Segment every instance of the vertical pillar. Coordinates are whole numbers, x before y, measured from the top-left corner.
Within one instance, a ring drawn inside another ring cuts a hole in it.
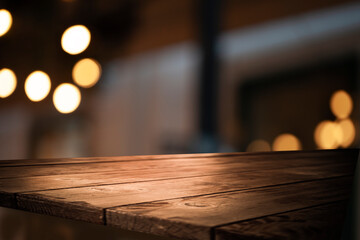
[[[200,77],[200,83],[199,88],[200,92],[199,107],[199,123],[200,137],[197,152],[217,152],[219,147],[218,138],[218,116],[219,74],[218,43],[217,44],[220,26],[220,0],[200,0],[200,28],[200,52],[201,56]]]

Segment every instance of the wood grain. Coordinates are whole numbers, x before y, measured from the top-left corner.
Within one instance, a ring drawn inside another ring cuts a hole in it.
[[[222,165],[230,163],[236,163],[243,164],[243,167],[248,169],[269,168],[281,168],[312,165],[337,163],[345,161],[353,162],[357,157],[356,152],[350,151],[340,155],[336,152],[324,152],[324,154],[314,153],[301,153],[297,154],[293,152],[287,152],[276,154],[253,154],[224,157],[194,158],[165,159],[161,160],[157,159],[149,161],[147,160],[117,162],[89,162],[78,164],[73,163],[64,165],[60,164],[46,165],[22,166],[0,167],[0,179],[7,178],[55,175],[68,174],[75,174],[92,173],[116,171],[137,171],[143,169],[158,169],[162,168],[166,171],[172,169],[188,166],[204,166],[203,170],[210,165],[214,164],[218,165]]]
[[[234,191],[252,188],[257,188],[270,185],[283,184],[311,179],[316,179],[312,176],[283,173],[279,172],[270,172],[267,174],[260,173],[238,174],[231,174],[201,177],[185,178],[180,181],[176,179],[143,182],[124,184],[104,185],[100,186],[63,189],[17,194],[17,203],[20,208],[27,210],[63,217],[73,217],[79,218],[79,216],[70,212],[65,216],[63,216],[63,212],[53,211],[49,212],[48,209],[54,209],[53,203],[76,206],[79,202],[81,207],[85,206],[90,209],[95,211],[97,215],[102,215],[101,209],[124,205],[170,199],[211,194],[222,192]]]
[[[80,200],[74,201],[62,201],[61,197],[56,198],[50,200],[41,196],[33,195],[26,200],[26,198],[16,197],[17,205],[18,209],[26,210],[31,212],[54,216],[76,220],[99,224],[105,224],[104,220],[103,209],[99,207],[92,205]]]
[[[352,178],[345,177],[340,179],[331,179],[327,180],[292,184],[244,191],[238,191],[230,193],[217,194],[179,199],[145,203],[119,207],[106,210],[107,225],[123,228],[124,229],[186,239],[209,239],[209,232],[211,228],[221,225],[279,213],[347,199],[350,193],[349,187],[352,182]],[[183,234],[181,229],[186,229],[190,232],[193,225],[197,233],[196,235]],[[200,230],[198,226],[202,227]]]
[[[20,166],[12,167],[4,167],[0,168],[0,178],[10,178],[34,176],[63,175],[61,174],[74,174],[93,173],[117,171],[135,171],[147,169],[157,169],[161,168],[165,171],[169,169],[178,168],[178,167],[206,165],[232,163],[237,161],[236,159],[218,158],[199,158],[191,160],[185,159],[177,160],[173,159],[146,161],[113,162],[106,162],[100,163],[96,162],[77,164],[55,165]]]
[[[251,167],[245,167],[243,163],[234,163],[223,165],[209,165],[205,167],[182,167],[167,169],[149,169],[133,171],[116,171],[74,174],[68,174],[44,176],[25,177],[0,179],[0,191],[11,193],[15,193],[47,190],[91,186],[138,182],[159,180],[172,179],[177,179],[194,177],[220,175],[232,173],[241,173],[245,176],[248,176],[250,172],[257,172],[261,177],[270,174],[284,175],[284,173],[303,175],[301,180],[341,176],[351,174],[355,166],[354,162],[346,161],[347,162],[334,163],[319,167],[318,165],[302,166],[295,166],[285,172],[282,167],[275,165],[274,168],[268,167],[267,169],[259,170],[259,166],[256,164]]]
[[[90,163],[97,162],[95,163],[110,162],[135,161],[150,160],[173,159],[180,159],[178,158],[185,159],[197,158],[218,157],[224,157],[244,155],[248,153],[242,153],[212,153],[190,154],[179,154],[157,155],[145,155],[123,156],[99,157],[94,157],[72,158],[64,158],[42,159],[22,159],[4,160],[0,160],[0,167],[19,166],[49,165],[58,164],[67,164],[86,163]]]
[[[126,161],[162,160],[181,159],[183,160],[197,158],[218,158],[239,157],[253,158],[257,159],[265,154],[267,159],[276,158],[285,158],[289,159],[298,158],[309,158],[307,157],[315,158],[340,157],[347,158],[357,156],[358,152],[357,149],[349,149],[343,150],[333,150],[303,151],[299,152],[293,151],[273,152],[259,153],[236,152],[228,153],[207,153],[185,154],[152,155],[117,156],[101,157],[66,158],[42,159],[22,159],[0,160],[0,167],[21,166],[48,165],[93,163],[120,162]]]
[[[295,213],[289,217],[282,233],[279,225],[279,236],[293,226],[290,222],[306,215],[297,211],[348,199],[351,189],[351,185],[359,150],[342,150],[295,152],[250,153],[204,154],[147,156],[128,156],[105,158],[62,159],[34,160],[17,160],[0,163],[0,206],[16,208],[33,212],[118,227],[124,229],[183,239],[214,239],[214,233],[224,238],[231,234],[240,235],[235,231],[243,231],[240,225],[245,222],[255,221],[254,224],[266,234],[266,229],[274,227],[270,220],[284,218],[283,214]],[[322,224],[308,220],[309,227],[314,223],[314,236],[321,231]],[[310,233],[306,224],[304,230],[289,232],[288,236]],[[256,237],[249,227],[246,236]],[[256,222],[255,219],[264,219]]]
[[[274,215],[248,221],[245,221],[217,228],[215,229],[216,240],[260,240],[264,239],[273,240],[284,240],[286,239],[301,240],[305,239],[310,240],[316,240],[320,239],[335,240],[341,239],[343,225],[346,217],[347,201],[342,201],[340,202],[314,207]]]

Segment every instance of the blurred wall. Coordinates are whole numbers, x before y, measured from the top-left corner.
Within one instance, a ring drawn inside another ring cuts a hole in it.
[[[145,4],[140,8],[145,19],[158,19],[146,23],[123,47],[132,50],[103,63],[103,77],[94,89],[82,90],[83,96],[82,103],[77,111],[69,115],[61,115],[54,110],[50,97],[39,103],[30,103],[23,98],[9,99],[1,102],[0,121],[0,159],[39,157],[69,157],[173,153],[190,152],[198,134],[197,124],[198,110],[197,100],[200,57],[197,43],[190,39],[195,37],[189,33],[196,28],[179,20],[169,21],[168,25],[159,19],[170,14],[174,19],[183,18],[172,14],[176,9],[175,5],[161,1],[156,5]],[[226,32],[221,34],[218,48],[221,59],[220,99],[220,139],[229,151],[237,151],[236,144],[241,133],[242,123],[236,115],[238,110],[236,90],[245,80],[258,75],[264,75],[305,64],[323,61],[330,58],[334,58],[348,52],[359,55],[360,32],[359,3],[350,3],[325,9],[324,7],[339,3],[334,1],[328,5],[316,2],[304,1],[297,7],[278,7],[263,15],[255,15],[243,22],[241,14],[236,18],[235,9],[250,10],[254,12],[265,11],[265,5],[258,9],[250,2],[240,6],[229,0],[224,6],[225,17],[224,24]],[[182,25],[189,35],[180,35],[169,41],[161,37],[170,33],[165,29],[176,29]],[[188,12],[192,5],[188,2],[181,5]],[[282,1],[278,1],[272,6],[280,6]],[[147,38],[145,33],[154,30]],[[19,97],[20,91],[14,91]],[[165,24],[170,28],[161,27]],[[149,44],[156,42],[160,45]]]
[[[104,83],[96,96],[92,100],[93,109],[92,116],[94,120],[93,125],[95,130],[92,145],[94,150],[93,155],[157,154],[161,153],[186,152],[196,132],[196,117],[197,107],[196,102],[198,57],[197,49],[193,43],[183,43],[155,51],[121,60],[114,61],[105,68]]]

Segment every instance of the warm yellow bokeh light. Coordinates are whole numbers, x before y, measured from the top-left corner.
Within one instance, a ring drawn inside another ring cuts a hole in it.
[[[28,97],[31,101],[37,102],[42,100],[48,95],[51,88],[51,82],[49,77],[45,72],[39,71],[33,71],[27,78],[25,82],[25,92]]]
[[[6,9],[1,9],[0,12],[0,37],[4,35],[8,32],[12,25],[12,17],[9,11],[5,10]]]
[[[95,85],[99,79],[101,74],[101,67],[99,63],[96,60],[88,58],[86,58],[77,62],[73,68],[72,73],[73,79],[76,84],[82,87],[87,88],[91,87]]]
[[[343,132],[341,128],[337,123],[326,120],[318,124],[315,130],[314,137],[315,141],[317,145],[320,149],[333,149],[338,148],[343,141]]]
[[[273,143],[273,150],[276,151],[284,151],[301,150],[302,148],[301,144],[298,138],[295,136],[291,134],[287,133],[283,134],[282,134],[277,137],[276,138]]]
[[[353,107],[353,102],[350,95],[345,91],[343,90],[338,90],[340,91],[336,91],[332,96],[330,102],[330,106],[331,110],[336,117],[340,119],[343,119],[348,117],[352,111]]]
[[[81,95],[80,91],[75,85],[67,83],[63,83],[56,88],[53,95],[53,102],[56,109],[61,113],[65,114],[70,113],[77,109],[81,101]]]
[[[338,124],[342,130],[343,137],[342,141],[340,145],[341,147],[346,148],[350,146],[353,142],[355,138],[355,132],[356,134],[354,123],[349,119],[346,119],[339,121]]]
[[[81,25],[75,25],[71,27],[70,27],[63,33],[61,41],[61,44],[64,51],[72,55],[78,54],[82,52],[89,46],[91,38],[91,36],[90,32],[85,26]]]
[[[271,151],[271,147],[270,145],[267,141],[260,139],[259,139],[251,142],[248,146],[246,150],[248,152],[258,152]]]
[[[14,91],[16,87],[17,83],[16,77],[13,71],[9,69],[5,68],[1,70],[0,71],[0,98],[5,98],[11,95]]]

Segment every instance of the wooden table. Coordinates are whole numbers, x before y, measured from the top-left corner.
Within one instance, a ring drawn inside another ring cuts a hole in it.
[[[338,150],[303,152],[241,153],[170,155],[118,157],[0,161],[0,206],[19,209],[44,214],[117,227],[123,229],[182,239],[338,239],[346,212],[346,204],[351,194],[354,171],[360,150]]]

